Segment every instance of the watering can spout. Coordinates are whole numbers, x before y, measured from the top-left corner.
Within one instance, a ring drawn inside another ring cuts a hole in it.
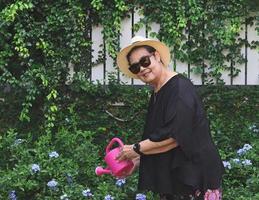
[[[96,167],[95,171],[96,175],[100,176],[104,174],[111,174],[111,170],[107,168],[105,168],[105,169],[99,166],[97,167]]]

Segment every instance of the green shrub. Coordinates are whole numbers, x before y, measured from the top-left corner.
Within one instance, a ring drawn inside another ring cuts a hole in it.
[[[0,186],[0,199],[7,199],[14,189],[19,199],[60,199],[64,194],[70,199],[85,199],[82,193],[88,194],[87,189],[93,194],[92,199],[103,199],[108,194],[118,199],[134,199],[137,193],[137,181],[138,177],[137,173],[126,179],[126,183],[120,187],[115,184],[117,180],[107,174],[97,178],[94,172],[96,166],[106,166],[103,160],[105,153],[105,148],[112,137],[119,137],[126,143],[132,143],[139,140],[142,132],[148,98],[150,94],[148,88],[137,88],[117,85],[115,83],[109,86],[93,85],[87,82],[78,84],[74,83],[70,88],[69,95],[64,101],[58,100],[60,111],[57,115],[57,122],[51,133],[45,131],[43,127],[39,126],[41,118],[31,118],[38,123],[33,124],[30,122],[21,124],[15,128],[20,122],[13,119],[10,124],[1,124],[0,149],[1,154],[0,161]],[[259,127],[258,120],[259,92],[258,87],[224,87],[213,86],[209,87],[199,87],[198,90],[204,103],[210,122],[211,132],[226,167],[223,183],[223,194],[225,200],[253,200],[258,198],[259,167]],[[51,190],[46,184],[53,179],[58,182],[57,190]],[[1,114],[5,118],[14,111],[7,112],[5,107],[1,107]],[[159,199],[153,193],[144,192],[148,199]],[[39,165],[40,171],[34,174],[32,170],[33,164]],[[52,158],[48,157],[50,152],[57,152],[60,156]],[[116,102],[122,102],[123,106],[111,105]],[[30,124],[31,132],[25,132],[30,128],[22,129]],[[17,94],[9,94],[9,98]],[[106,113],[105,110],[110,112],[112,116]],[[5,127],[14,127],[8,129]],[[122,121],[117,119],[127,120]]]

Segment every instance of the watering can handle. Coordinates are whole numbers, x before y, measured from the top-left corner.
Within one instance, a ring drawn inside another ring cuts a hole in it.
[[[122,141],[118,138],[113,138],[110,142],[106,148],[106,154],[109,153],[110,149],[115,142],[118,142],[121,147],[125,146],[124,145]]]

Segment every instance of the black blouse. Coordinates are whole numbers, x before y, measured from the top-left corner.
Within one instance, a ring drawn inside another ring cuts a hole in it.
[[[224,168],[218,152],[213,142],[210,134],[208,121],[200,99],[196,92],[195,88],[191,81],[182,75],[178,74],[170,79],[157,93],[153,93],[150,99],[143,136],[141,140],[149,139],[155,142],[161,141],[170,138],[174,138],[177,142],[179,146],[176,148],[166,152],[158,154],[148,155],[141,156],[139,172],[139,190],[149,190],[160,193],[169,194],[178,194],[178,190],[177,185],[182,184],[190,186],[195,190],[205,191],[208,189],[216,189],[220,187],[223,172]]]

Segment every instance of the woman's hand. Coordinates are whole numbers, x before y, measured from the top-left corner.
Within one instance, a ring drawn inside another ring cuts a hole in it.
[[[126,172],[120,177],[118,178],[126,178],[128,176],[132,175],[133,172],[139,167],[140,161],[140,156],[137,157],[133,159],[132,160],[132,161],[134,165],[132,169],[128,172]]]
[[[124,145],[121,149],[121,150],[116,159],[119,161],[126,160],[132,160],[137,157],[139,156],[133,149],[133,145]]]

